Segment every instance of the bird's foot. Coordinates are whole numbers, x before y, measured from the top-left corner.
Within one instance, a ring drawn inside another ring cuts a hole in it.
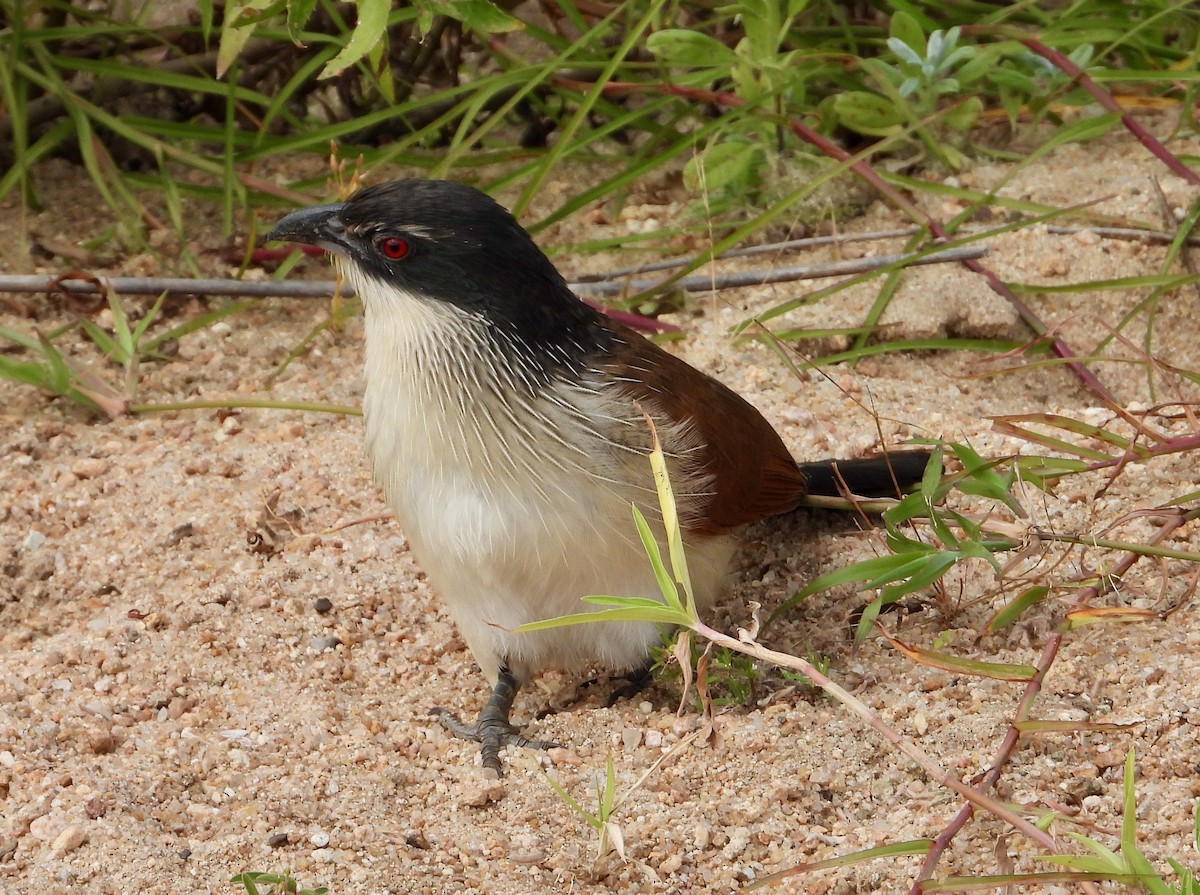
[[[522,734],[520,729],[506,720],[482,717],[475,725],[464,724],[458,717],[446,709],[438,707],[431,712],[447,730],[459,738],[471,740],[480,743],[482,748],[482,762],[484,767],[495,771],[498,775],[503,776],[503,772],[499,754],[503,747],[510,745],[526,748],[541,749],[559,748],[559,743],[528,738]]]
[[[616,686],[608,696],[605,703],[605,707],[610,708],[620,701],[626,699],[630,699],[638,695],[648,687],[653,681],[653,675],[649,664],[645,664],[624,675],[624,679],[622,683]]]

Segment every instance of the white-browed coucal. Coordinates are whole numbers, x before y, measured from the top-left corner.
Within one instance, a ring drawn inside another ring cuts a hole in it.
[[[652,515],[658,504],[650,464],[650,416],[667,455],[698,605],[709,606],[721,590],[740,526],[793,510],[807,493],[837,494],[837,477],[859,495],[881,494],[919,479],[927,456],[920,452],[844,462],[797,463],[764,417],[733,391],[582,302],[509,212],[473,187],[444,181],[400,180],[361,189],[345,202],[300,210],[281,219],[268,236],[328,249],[365,306],[365,415],[368,452],[376,479],[432,583],[442,594],[464,638],[494,689],[474,727],[443,717],[448,728],[482,742],[483,764],[500,772],[499,750],[507,743],[542,745],[522,738],[509,718],[517,688],[542,670],[636,669],[661,637],[653,624],[612,622],[514,634],[523,623],[585,610],[581,597],[594,594],[661,598],[656,579],[633,525],[631,502]]]

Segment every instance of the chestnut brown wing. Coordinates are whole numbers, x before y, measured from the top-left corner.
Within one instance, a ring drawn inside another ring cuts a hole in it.
[[[689,532],[715,534],[794,509],[806,493],[806,478],[774,429],[754,407],[730,389],[633,332],[614,326],[619,338],[613,346],[611,363],[605,365],[608,373],[623,380],[636,399],[656,406],[675,421],[689,422],[703,442],[701,450],[703,471],[711,477],[710,494],[682,521]]]

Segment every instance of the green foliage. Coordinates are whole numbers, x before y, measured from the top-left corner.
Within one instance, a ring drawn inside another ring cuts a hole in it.
[[[724,647],[711,649],[705,668],[707,691],[715,704],[749,705],[754,698],[760,677],[758,665],[752,658]],[[686,676],[675,660],[674,637],[668,643],[653,652],[651,670],[655,678],[674,682],[685,680]],[[706,646],[689,638],[691,668],[695,668]],[[702,711],[703,707],[700,693],[695,693],[695,709]],[[784,678],[790,681],[804,679],[800,676],[789,676],[785,671]]]
[[[1139,845],[1136,821],[1137,811],[1134,750],[1129,748],[1124,765],[1122,821],[1118,848],[1114,851],[1096,838],[1071,830],[1065,832],[1068,837],[1087,850],[1084,854],[1037,855],[1036,860],[1064,869],[1065,874],[1046,873],[1008,874],[1002,876],[952,878],[930,887],[931,891],[960,891],[986,884],[990,887],[1043,885],[1060,881],[1111,881],[1155,895],[1199,895],[1200,886],[1194,873],[1179,861],[1168,857],[1167,862],[1177,878],[1174,886],[1165,880]],[[1193,811],[1193,847],[1200,853],[1200,800]]]
[[[230,881],[243,887],[247,895],[326,895],[329,891],[328,887],[300,888],[296,879],[287,871],[276,873],[248,871],[233,877]],[[270,888],[263,889],[259,886],[266,886]]]
[[[984,109],[1001,108],[1012,122],[1028,115],[1057,117],[1062,106],[1091,101],[1063,70],[1019,42],[1030,34],[1063,53],[1100,83],[1137,82],[1141,92],[1182,90],[1184,107],[1199,87],[1184,67],[1199,28],[1197,11],[1180,0],[1130,4],[1083,0],[1052,14],[1030,4],[965,5],[906,2],[848,21],[842,4],[807,0],[739,0],[717,7],[675,7],[656,0],[625,0],[601,18],[560,2],[547,19],[526,22],[485,0],[426,0],[410,5],[368,0],[338,5],[325,0],[244,0],[224,5],[202,0],[196,20],[160,26],[45,0],[0,4],[0,151],[12,165],[0,165],[0,198],[17,189],[24,204],[37,205],[31,171],[49,154],[79,157],[116,218],[118,239],[129,248],[145,247],[142,189],[209,198],[222,204],[227,234],[250,224],[255,209],[278,199],[268,185],[246,173],[254,165],[287,152],[327,153],[333,140],[375,167],[399,164],[441,176],[495,162],[505,163],[489,184],[521,182],[518,214],[553,169],[580,159],[609,174],[565,197],[547,223],[605,198],[620,202],[635,179],[683,163],[689,189],[706,192],[712,227],[745,220],[750,207],[770,208],[800,180],[821,183],[824,164],[796,131],[799,124],[831,136],[846,128],[879,142],[869,150],[956,167],[971,151],[971,128]],[[513,29],[523,30],[521,44],[504,40]],[[776,218],[755,216],[753,232]],[[293,187],[319,191],[316,178]]]
[[[119,296],[109,290],[106,295],[112,322],[111,329],[105,329],[87,316],[77,316],[74,321],[47,334],[36,331],[32,334],[0,326],[0,344],[6,342],[19,352],[16,357],[0,353],[0,378],[32,386],[54,395],[65,398],[89,410],[102,412],[111,417],[123,415],[137,396],[141,365],[147,361],[164,359],[159,349],[196,331],[210,326],[248,307],[250,302],[231,303],[221,306],[182,323],[164,328],[150,337],[148,332],[159,316],[165,299],[165,293],[136,321],[130,319]],[[94,356],[79,360],[59,347],[60,340],[78,328],[85,336]],[[104,368],[105,360],[123,369],[122,382],[113,379]]]
[[[616,772],[611,754],[607,759],[606,773],[595,781],[595,798],[597,807],[595,813],[589,812],[564,788],[544,771],[543,775],[556,793],[570,809],[595,831],[597,838],[596,859],[600,860],[612,851],[624,858],[623,838],[620,827],[611,820],[624,795],[619,800],[616,792]]]

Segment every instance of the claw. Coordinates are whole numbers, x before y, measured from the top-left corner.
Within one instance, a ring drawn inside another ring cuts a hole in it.
[[[558,748],[559,744],[555,742],[531,739],[521,734],[520,729],[510,723],[509,718],[519,683],[507,668],[501,668],[496,686],[480,714],[478,721],[474,726],[465,724],[452,713],[442,708],[434,708],[431,712],[447,730],[458,737],[481,743],[483,766],[503,777],[503,771],[499,755],[501,749],[508,745],[538,749]]]

